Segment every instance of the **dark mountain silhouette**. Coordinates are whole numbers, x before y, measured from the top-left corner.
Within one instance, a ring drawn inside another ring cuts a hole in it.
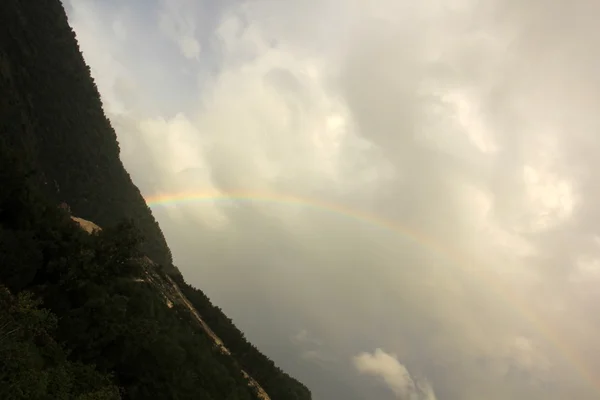
[[[310,390],[283,372],[246,340],[242,332],[201,291],[188,285],[174,264],[167,243],[149,208],[120,161],[118,139],[103,111],[100,97],[59,0],[43,1],[3,0],[0,4],[0,356],[0,399],[231,399],[311,399]]]

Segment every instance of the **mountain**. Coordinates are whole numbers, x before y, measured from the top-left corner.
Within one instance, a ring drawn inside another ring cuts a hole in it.
[[[244,335],[200,290],[189,285],[173,263],[171,253],[157,222],[120,160],[118,139],[102,108],[101,100],[60,1],[28,2],[20,0],[0,1],[0,358],[0,399],[232,399],[309,400],[311,391],[283,371],[245,339]]]

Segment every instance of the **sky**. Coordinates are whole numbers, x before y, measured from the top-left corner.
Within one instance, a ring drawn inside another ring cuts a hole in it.
[[[377,0],[129,0],[62,0],[120,142],[122,160],[159,220],[178,265],[188,282],[202,289],[267,356],[311,389],[315,400],[539,400],[600,398],[600,228],[600,190],[598,173],[600,148],[600,33],[596,25],[600,3],[584,0],[559,1],[461,0],[457,2]]]

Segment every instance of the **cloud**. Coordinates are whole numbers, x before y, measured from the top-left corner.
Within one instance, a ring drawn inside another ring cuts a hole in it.
[[[427,2],[410,5],[393,1],[309,1],[161,2],[117,8],[111,3],[90,0],[71,3],[69,15],[119,138],[123,161],[145,195],[190,191],[207,194],[207,200],[155,209],[178,264],[191,283],[202,288],[243,329],[247,336],[284,368],[288,367],[324,398],[386,398],[387,394],[369,384],[369,374],[357,377],[355,367],[338,361],[361,355],[363,362],[393,362],[382,353],[360,353],[365,349],[384,348],[432,382],[438,397],[447,400],[596,398],[598,392],[592,387],[599,349],[597,307],[599,245],[597,171],[600,90],[597,28],[592,17],[598,10],[594,3],[581,1],[549,5],[540,1],[465,1],[450,7]],[[317,365],[326,370],[335,386],[310,371]],[[242,191],[247,195],[223,200],[226,193]],[[186,36],[199,45],[185,45]]]
[[[291,339],[292,343],[302,345],[304,344],[320,346],[322,342],[316,338],[312,337],[312,335],[310,335],[306,329],[301,329],[297,334],[293,335]]]
[[[178,0],[166,0],[162,2],[162,9],[159,13],[159,26],[161,31],[168,37],[177,44],[183,56],[189,59],[194,59],[198,61],[201,53],[201,46],[199,42],[196,38],[196,18],[193,14],[189,14],[186,8],[190,6],[190,2]]]
[[[355,365],[359,372],[374,375],[379,377],[399,396],[406,397],[411,392],[415,391],[415,385],[407,369],[397,360],[396,356],[387,354],[382,349],[377,349],[374,354],[364,353],[357,356],[354,361]]]
[[[414,381],[406,367],[400,363],[395,355],[389,354],[380,349],[376,349],[373,354],[367,353],[361,353],[354,358],[354,365],[360,373],[371,375],[378,377],[397,395],[399,399],[416,400],[436,400],[434,392],[427,383],[418,384]],[[423,392],[422,388],[426,389]]]

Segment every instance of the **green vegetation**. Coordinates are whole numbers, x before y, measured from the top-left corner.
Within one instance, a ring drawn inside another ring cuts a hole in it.
[[[254,346],[246,340],[243,333],[236,328],[231,319],[224,314],[221,309],[212,305],[208,297],[201,291],[191,286],[181,279],[175,279],[182,291],[196,309],[211,328],[224,342],[243,368],[260,383],[267,393],[274,399],[310,399],[310,392],[306,387],[293,379],[275,365],[273,361],[266,357]]]
[[[90,76],[90,69],[85,63],[60,1],[52,0],[40,4],[15,0],[2,0],[0,7],[0,75],[2,92],[9,95],[0,97],[0,128],[13,145],[28,153],[40,173],[39,180],[40,187],[57,202],[65,201],[71,208],[73,214],[102,226],[112,225],[125,218],[133,219],[145,237],[144,252],[157,263],[172,267],[172,257],[163,235],[139,191],[124,168],[119,158],[119,147],[114,130],[104,113],[97,88]]]
[[[245,339],[242,333],[202,292],[188,285],[172,262],[171,255],[158,224],[119,159],[119,147],[114,130],[103,113],[101,101],[59,0],[49,0],[42,3],[17,0],[0,1],[0,175],[0,361],[0,399],[69,399],[92,400],[127,399],[257,399],[256,393],[241,373],[242,368],[255,378],[274,400],[311,399],[308,389],[281,371]],[[160,285],[169,285],[164,273],[171,275],[205,320],[232,351],[233,357],[222,354],[194,319],[192,313],[181,304],[168,307]],[[95,222],[104,230],[87,235],[58,204],[66,201],[74,215]],[[140,261],[146,255],[162,267],[155,281],[141,281],[149,267]]]
[[[6,388],[2,399],[54,399],[58,398],[127,399],[256,399],[254,392],[248,385],[234,359],[221,354],[207,335],[195,326],[187,310],[169,308],[157,287],[135,280],[143,276],[139,236],[132,223],[124,222],[90,235],[73,222],[66,212],[45,201],[25,175],[14,171],[14,163],[5,151],[0,151],[3,190],[0,203],[0,276],[3,312],[0,316],[1,346],[0,387]]]
[[[76,362],[69,361],[64,350],[56,341],[54,334],[57,324],[57,318],[48,311],[38,308],[39,302],[34,301],[30,293],[22,293],[15,297],[4,287],[0,287],[0,356],[3,361],[0,367],[0,398],[7,399],[98,399],[120,399],[118,389],[110,380],[110,376],[101,374],[91,366]]]

